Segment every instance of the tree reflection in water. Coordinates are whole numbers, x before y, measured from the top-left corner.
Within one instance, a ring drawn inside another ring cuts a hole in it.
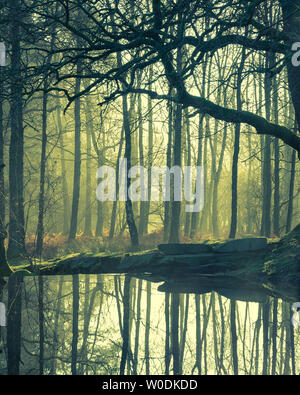
[[[145,280],[121,276],[93,275],[45,277],[43,284],[43,303],[41,303],[37,279],[26,278],[23,290],[24,303],[22,307],[21,336],[22,348],[20,374],[40,374],[42,365],[44,374],[178,374],[217,375],[300,374],[299,330],[293,327],[291,321],[291,303],[258,293],[253,290],[221,289],[217,292],[190,284],[190,293],[185,283],[185,293],[181,293],[183,281],[171,284],[151,283]],[[2,329],[3,351],[0,355],[0,367],[3,374],[7,373],[6,352],[7,337]],[[43,314],[38,314],[38,306],[43,306]],[[4,301],[8,299],[5,293]]]

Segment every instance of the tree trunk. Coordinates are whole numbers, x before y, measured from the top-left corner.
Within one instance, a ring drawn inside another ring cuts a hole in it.
[[[45,181],[46,155],[47,135],[47,107],[48,95],[46,92],[48,86],[47,79],[44,83],[43,101],[42,122],[42,146],[41,150],[40,171],[40,183],[39,198],[38,215],[37,236],[36,253],[38,257],[41,257],[43,247],[44,229],[44,215]]]
[[[267,375],[268,374],[268,370],[269,364],[268,365],[269,353],[269,322],[270,308],[270,304],[269,300],[263,304],[262,312],[263,328],[263,369],[262,373],[263,375]]]
[[[145,359],[146,375],[150,375],[150,359],[149,342],[150,328],[151,308],[151,282],[148,281],[147,284],[147,291],[146,289],[147,295],[146,315],[145,332]]]
[[[196,166],[202,166],[202,156],[203,136],[203,123],[204,117],[201,113],[199,116],[198,135],[197,159]],[[193,239],[197,231],[199,224],[199,216],[200,216],[199,212],[193,212],[192,215],[191,222],[191,226],[190,237]]]
[[[123,127],[122,132],[119,147],[118,152],[116,168],[116,199],[114,200],[112,209],[110,227],[109,236],[109,240],[112,240],[113,237],[115,232],[116,216],[118,200],[119,192],[119,168],[122,151],[123,147],[124,135],[124,129]]]
[[[236,319],[236,302],[232,300],[230,300],[230,319],[231,337],[232,357],[233,365],[234,375],[238,375],[238,355],[237,340]]]
[[[63,202],[63,234],[66,235],[69,233],[70,206],[69,201],[69,195],[68,188],[67,175],[65,163],[65,156],[64,137],[63,135],[64,131],[62,127],[61,114],[60,100],[57,98],[57,124],[59,136],[60,147],[61,169],[62,188]]]
[[[279,222],[280,214],[280,153],[279,142],[277,138],[274,141],[274,195],[273,218],[273,232],[275,236],[280,236],[280,220]],[[273,82],[272,86],[273,90],[273,122],[277,124],[279,120],[278,113],[278,84],[276,76],[273,76]],[[271,67],[276,67],[276,58],[274,54],[271,54],[270,59]]]
[[[189,110],[185,109],[185,117],[184,117],[186,125],[186,166],[191,166],[191,140],[190,125],[190,121],[188,117],[188,111]],[[191,224],[191,213],[187,212],[185,214],[184,234],[186,237],[189,236],[190,232]]]
[[[71,369],[72,375],[77,375],[77,364],[78,346],[78,342],[79,330],[78,329],[79,321],[79,275],[76,274],[72,276],[72,282],[73,286],[72,291],[73,299],[73,303],[72,326],[72,340],[71,361]]]
[[[20,8],[20,4],[19,0],[12,0],[10,3],[10,20],[11,26],[10,30],[11,42],[11,78],[10,82],[11,90],[11,106],[10,110],[11,118],[11,136],[9,154],[9,182],[10,200],[9,223],[9,241],[7,254],[9,258],[18,257],[25,254],[25,240],[24,217],[23,180],[23,147],[24,143],[23,128],[23,104],[22,89],[21,62],[21,51],[20,47],[21,31],[20,17],[22,13]]]
[[[171,343],[173,359],[173,374],[176,375],[180,375],[181,373],[180,359],[179,338],[178,331],[179,333],[179,294],[172,294],[171,297]]]
[[[181,164],[182,148],[182,105],[177,103],[175,107],[174,122],[174,137],[173,154],[174,166],[181,168]],[[171,191],[173,195],[171,198],[171,213],[170,226],[169,243],[178,243],[180,238],[180,223],[181,201],[175,201],[173,192],[175,188],[181,188],[181,186],[175,185],[173,180]],[[181,50],[178,49],[177,54],[177,72],[180,72],[182,68],[182,55]]]
[[[19,375],[20,373],[19,367],[21,358],[21,325],[22,321],[21,317],[22,307],[22,280],[21,280],[15,276],[9,277],[8,286],[8,305],[7,328],[7,363],[8,375]]]
[[[80,112],[81,108],[81,100],[78,96],[75,100],[74,116],[75,118],[75,154],[74,158],[73,193],[71,219],[69,237],[69,241],[74,240],[76,237],[77,228],[78,214],[80,191],[81,162],[81,116]],[[75,96],[80,92],[81,79],[77,76],[75,84]],[[77,74],[80,74],[82,69],[80,61],[77,65]]]
[[[294,192],[295,181],[296,161],[296,152],[294,149],[291,154],[291,168],[290,175],[289,190],[288,203],[288,207],[286,225],[286,233],[290,232],[292,227],[293,210]]]
[[[232,189],[231,212],[231,222],[229,238],[235,238],[237,230],[237,222],[238,200],[238,163],[240,147],[240,136],[241,124],[239,123],[235,125],[234,153],[233,155],[232,170]],[[237,77],[237,91],[236,96],[237,106],[237,110],[240,111],[242,110],[242,98],[241,94],[242,86],[242,74],[245,62],[246,56],[246,52],[243,46],[242,53],[242,57],[241,62],[238,68]]]
[[[128,356],[129,348],[129,335],[130,331],[129,327],[130,311],[130,284],[131,280],[129,276],[126,276],[124,282],[123,306],[123,319],[122,334],[123,342],[121,358],[120,367],[120,375],[124,375],[125,373],[126,361]]]
[[[88,120],[87,119],[86,126],[86,177],[85,210],[85,221],[84,234],[90,236],[92,233],[92,227],[91,206],[91,169],[90,164],[92,159],[91,156],[91,133]]]
[[[168,140],[167,147],[166,160],[166,164],[167,168],[171,168],[172,160],[172,147],[173,125],[173,104],[172,102],[168,102]],[[168,240],[170,232],[170,201],[166,200],[164,203],[164,243]]]
[[[294,54],[291,50],[292,44],[296,42],[300,42],[300,27],[299,23],[300,11],[300,0],[295,0],[292,2],[288,0],[280,0],[281,7],[282,7],[284,31],[285,35],[290,38],[290,45],[287,44],[286,62],[288,73],[288,77],[289,87],[291,94],[292,99],[295,110],[296,119],[298,124],[298,129],[300,124],[300,99],[299,95],[300,89],[300,68],[293,66],[291,56]]]
[[[164,357],[165,363],[165,375],[169,375],[170,369],[170,361],[171,357],[170,348],[170,294],[166,292],[165,297],[165,312],[164,310],[165,318],[165,326],[166,330],[165,339],[165,353]]]
[[[39,326],[39,375],[43,375],[44,373],[44,343],[45,339],[44,332],[44,280],[42,276],[38,276],[38,298]]]
[[[263,195],[262,214],[261,235],[263,236],[270,237],[271,231],[271,197],[272,191],[271,168],[271,139],[268,135],[264,137],[263,148]],[[271,93],[272,83],[271,78],[270,71],[267,71],[265,75],[265,81],[264,85],[265,89],[265,104],[266,118],[269,122],[271,115]],[[267,70],[271,66],[270,54],[267,54],[266,62],[265,66]]]

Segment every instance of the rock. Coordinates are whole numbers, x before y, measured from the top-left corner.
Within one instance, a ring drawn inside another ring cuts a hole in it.
[[[179,294],[177,293],[192,294],[196,294],[200,295],[208,293],[212,291],[212,289],[207,287],[201,287],[198,283],[197,285],[197,281],[187,281],[181,280],[183,281],[168,281],[160,285],[157,289],[157,290],[161,292],[172,293]]]
[[[211,246],[206,244],[187,244],[175,243],[172,243],[168,244],[162,244],[158,245],[158,249],[162,252],[167,255],[184,255],[204,253],[212,252],[213,251]]]
[[[219,245],[214,248],[214,251],[220,253],[231,252],[235,252],[254,251],[264,249],[267,245],[267,239],[265,238],[244,238],[242,239],[238,239],[230,240],[226,242],[223,244]]]

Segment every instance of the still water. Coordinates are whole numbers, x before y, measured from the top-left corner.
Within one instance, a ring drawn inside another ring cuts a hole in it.
[[[242,292],[213,292],[203,289],[197,293],[179,293],[174,285],[171,290],[163,284],[130,277],[106,275],[76,275],[72,276],[54,276],[44,277],[42,298],[38,298],[38,278],[26,278],[22,286],[22,335],[21,374],[54,374],[118,375],[123,374],[214,374],[223,375],[300,374],[300,331],[291,324],[291,303],[269,297],[242,297]],[[0,367],[2,375],[6,373],[6,333],[2,330],[2,352],[0,356]]]

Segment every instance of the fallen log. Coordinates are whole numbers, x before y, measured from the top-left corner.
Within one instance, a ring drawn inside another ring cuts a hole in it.
[[[255,292],[277,297],[281,297],[294,301],[299,301],[300,278],[299,273],[300,251],[299,245],[291,242],[291,238],[275,243],[266,244],[266,239],[261,238],[249,239],[233,240],[226,242],[207,245],[189,245],[185,244],[167,245],[160,245],[157,250],[147,251],[130,254],[76,254],[46,262],[34,261],[28,264],[19,265],[17,271],[13,275],[25,276],[30,275],[44,275],[101,274],[124,274],[136,277],[146,277],[149,281],[162,282],[166,284],[159,288],[168,292],[197,293],[203,293],[205,289],[225,289],[233,296],[233,290],[245,289],[249,291],[254,299]],[[264,300],[257,295],[257,299]]]

